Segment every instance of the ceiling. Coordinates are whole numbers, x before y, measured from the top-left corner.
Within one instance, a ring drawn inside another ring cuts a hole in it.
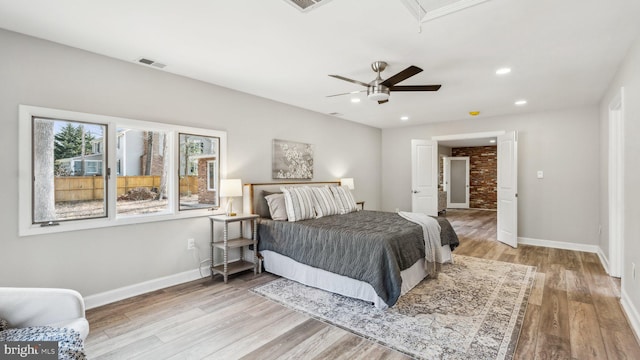
[[[639,34],[640,0],[490,0],[466,9],[420,23],[415,12],[409,10],[414,0],[325,0],[322,5],[303,13],[285,1],[176,0],[0,0],[0,27],[130,62],[143,57],[168,65],[159,71],[170,72],[303,108],[380,128],[386,128],[470,118],[469,111],[481,111],[476,120],[494,116],[594,105],[598,103],[632,42]],[[367,83],[376,77],[369,65],[379,59],[390,64],[382,75],[384,79],[413,64],[425,70],[398,85],[443,84],[438,92],[392,92],[389,103],[380,105],[360,94],[331,97],[326,95],[362,90],[361,86],[329,77],[332,73]],[[495,72],[500,67],[511,67],[511,73],[499,77]],[[448,2],[441,0],[419,0],[424,5]],[[514,101],[526,98],[527,105],[515,106]],[[363,99],[358,104],[350,101],[356,95]]]

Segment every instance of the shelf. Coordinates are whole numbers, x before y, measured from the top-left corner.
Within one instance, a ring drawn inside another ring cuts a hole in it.
[[[254,263],[242,260],[238,260],[240,261],[231,262],[227,264],[227,275],[232,274],[251,269],[254,269],[255,265]],[[218,273],[224,275],[224,265],[223,264],[212,267],[212,273]]]
[[[236,248],[251,245],[255,242],[251,239],[243,238],[237,238],[239,239],[228,240],[227,243],[227,248]],[[224,249],[224,241],[219,241],[213,243],[215,247],[220,249]]]

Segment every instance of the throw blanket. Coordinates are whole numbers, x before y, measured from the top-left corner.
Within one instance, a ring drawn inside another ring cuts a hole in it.
[[[441,228],[437,220],[423,213],[403,212],[397,213],[404,218],[421,226],[424,234],[425,254],[425,270],[428,276],[432,277],[436,277],[439,270],[439,266],[442,262],[441,243],[441,235],[440,237]]]

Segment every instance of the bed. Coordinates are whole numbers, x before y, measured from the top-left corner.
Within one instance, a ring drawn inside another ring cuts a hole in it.
[[[316,187],[339,186],[338,182],[314,182],[301,184],[286,183],[247,184],[244,188],[244,210],[261,215],[258,225],[259,250],[265,271],[311,286],[370,302],[380,309],[393,306],[399,297],[419,283],[427,274],[425,267],[425,235],[423,227],[407,220],[395,213],[365,210],[293,222],[270,219],[270,213],[264,196],[280,192],[282,187],[309,186]],[[439,241],[441,258],[440,262],[452,261],[451,251],[460,243],[447,219],[439,217],[437,221],[441,228]]]

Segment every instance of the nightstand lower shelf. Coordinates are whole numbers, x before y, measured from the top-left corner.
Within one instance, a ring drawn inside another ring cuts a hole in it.
[[[248,270],[256,268],[254,263],[242,260],[238,261],[231,262],[227,264],[227,270],[226,275],[229,275]],[[221,274],[225,277],[224,264],[223,264],[212,267],[211,269],[213,273]]]

